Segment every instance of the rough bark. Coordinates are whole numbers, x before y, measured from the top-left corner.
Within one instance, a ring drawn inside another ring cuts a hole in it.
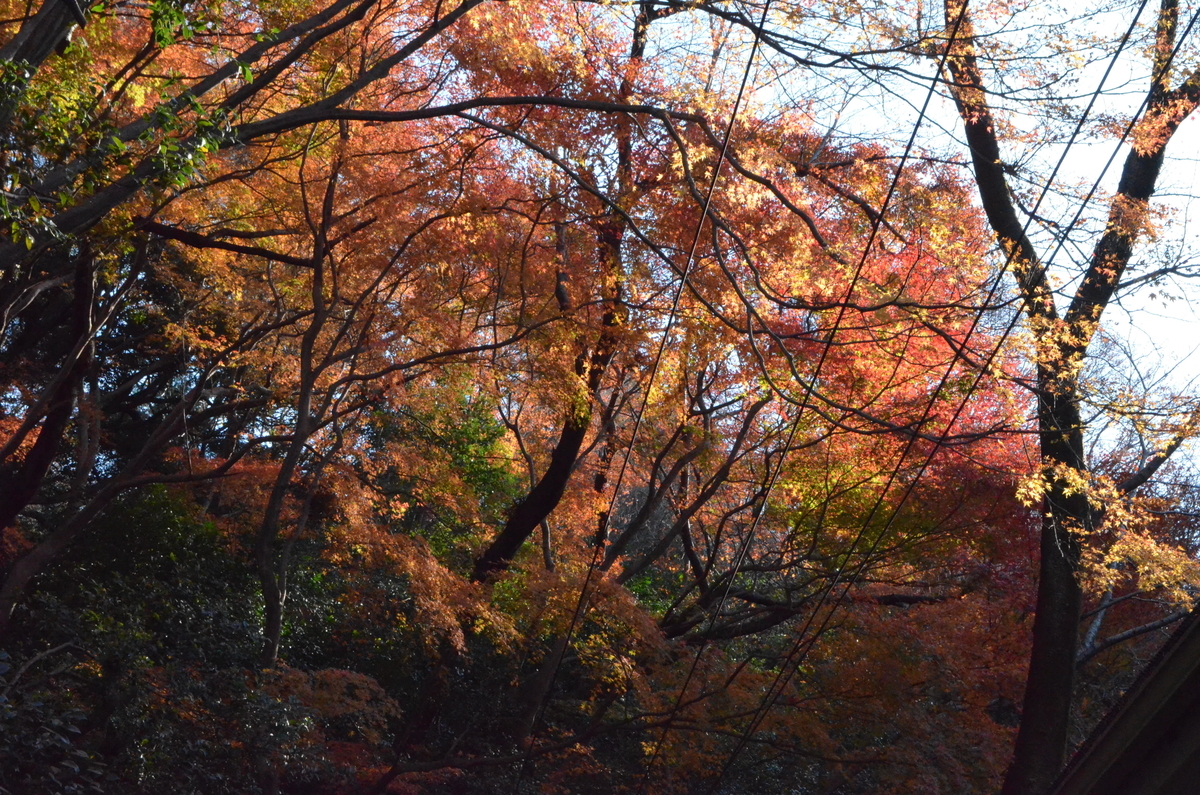
[[[969,22],[947,62],[983,208],[1016,277],[1031,331],[1037,342],[1037,419],[1043,471],[1047,485],[1043,498],[1038,589],[1029,672],[1014,757],[1002,789],[1003,795],[1039,795],[1052,784],[1062,766],[1069,726],[1069,711],[1077,654],[1082,595],[1077,575],[1080,557],[1080,538],[1090,533],[1103,514],[1079,485],[1088,481],[1078,377],[1102,314],[1119,286],[1144,223],[1170,136],[1196,105],[1200,86],[1194,73],[1173,90],[1169,88],[1169,54],[1173,47],[1176,9],[1174,0],[1164,0],[1160,10],[1155,80],[1151,84],[1147,114],[1124,165],[1118,191],[1109,208],[1108,225],[1096,245],[1081,282],[1066,312],[1060,315],[1044,267],[1017,214],[1004,171],[995,121],[991,111]],[[947,20],[955,18],[962,6],[951,0],[946,5]]]
[[[0,59],[23,65],[26,74],[32,74],[57,49],[70,40],[70,36],[76,26],[86,24],[85,12],[75,0],[44,0],[37,13],[25,19],[16,35],[0,49]],[[12,106],[6,106],[2,123],[7,126],[8,112]]]

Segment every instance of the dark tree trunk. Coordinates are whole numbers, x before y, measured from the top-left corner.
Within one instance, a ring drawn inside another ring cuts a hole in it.
[[[1061,477],[1052,480],[1043,501],[1038,586],[1031,656],[1013,761],[1003,784],[1002,795],[1031,795],[1045,792],[1057,777],[1065,757],[1083,594],[1077,578],[1080,550],[1078,536],[1092,530],[1093,521],[1088,496]],[[1043,395],[1040,400],[1039,418],[1044,465],[1064,467],[1067,472],[1085,473],[1082,426],[1077,400],[1073,392],[1066,395]],[[1048,374],[1042,374],[1041,382],[1053,381]]]
[[[1176,0],[1161,0],[1154,54],[1155,71],[1149,90],[1143,129],[1133,131],[1139,142],[1126,157],[1116,196],[1110,201],[1107,226],[1096,244],[1087,268],[1067,310],[1060,313],[1045,266],[1025,232],[1011,194],[970,22],[965,19],[947,62],[983,208],[1016,277],[1031,332],[1037,343],[1037,383],[1039,436],[1046,490],[1043,496],[1038,592],[1029,672],[1014,757],[1003,784],[1002,795],[1041,795],[1054,783],[1064,760],[1079,636],[1082,594],[1078,579],[1080,539],[1090,534],[1103,514],[1103,506],[1092,505],[1087,492],[1090,474],[1086,458],[1079,395],[1079,375],[1105,308],[1115,295],[1144,225],[1169,140],[1179,125],[1200,103],[1200,70],[1190,73],[1172,89],[1170,69],[1178,11]],[[947,25],[966,12],[962,0],[946,0]],[[1163,462],[1156,457],[1148,466],[1149,473]],[[1131,478],[1130,491],[1146,479]]]
[[[504,527],[476,562],[473,574],[474,581],[482,581],[506,568],[522,545],[551,513],[560,501],[572,471],[590,424],[591,412],[587,411],[572,416],[566,422],[551,456],[551,461],[541,478],[525,498],[514,507]]]
[[[36,495],[49,468],[55,457],[74,411],[77,395],[83,378],[90,366],[92,347],[90,343],[94,286],[91,257],[84,254],[80,256],[76,265],[71,330],[72,351],[78,353],[66,365],[67,371],[63,373],[49,398],[36,440],[20,462],[10,461],[0,468],[0,530],[7,529]]]

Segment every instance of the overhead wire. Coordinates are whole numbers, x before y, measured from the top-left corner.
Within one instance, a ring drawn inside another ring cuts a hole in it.
[[[995,355],[1003,345],[1004,341],[1014,328],[1016,323],[1019,319],[1020,315],[1016,314],[1005,333],[1001,338],[1000,342],[994,350],[992,355],[990,356],[981,369],[981,373],[985,372],[994,360]],[[919,479],[920,473],[923,473],[928,464],[932,460],[932,455],[936,452],[936,448],[935,448],[922,466],[919,473],[918,478],[914,479],[897,507],[888,523],[889,525],[894,518],[899,509],[915,487],[916,483]],[[982,376],[981,374],[972,385],[963,401],[948,425],[952,425],[957,419],[963,409],[973,394],[979,383]],[[811,649],[812,645],[815,641],[816,637],[818,637],[827,625],[832,616],[832,610],[827,615],[825,620],[822,625],[822,627],[818,629],[818,631],[812,634],[809,639],[809,643],[806,652]],[[794,648],[793,654],[789,654],[786,664],[781,670],[781,673],[790,666],[793,672],[798,665],[802,660],[796,662],[793,666],[791,660],[795,650]],[[881,533],[881,534],[873,548],[875,548],[885,533]],[[1076,221],[1082,212],[1083,207],[1082,206],[1076,216]],[[864,563],[859,565],[859,573],[861,573],[862,567],[865,566],[865,560]],[[778,682],[778,675],[776,681],[769,690],[770,691],[774,689],[774,685]],[[850,583],[847,583],[846,588],[848,589],[853,581],[853,577]],[[1134,122],[1130,122],[1130,129],[1131,129]],[[769,703],[769,700],[765,700],[764,703]],[[1111,157],[1108,165],[1111,165]],[[1059,248],[1061,248],[1061,239],[1060,241]],[[869,557],[870,549],[867,553]],[[797,643],[797,648],[799,645],[799,640]],[[1121,140],[1124,141],[1124,135]],[[1107,170],[1107,164],[1104,170]],[[1146,3],[1142,3],[1143,7]],[[1097,179],[1097,186],[1099,182]],[[1092,194],[1089,194],[1089,199],[1090,197]],[[843,572],[839,572],[840,575]],[[814,611],[814,617],[816,614]],[[1101,180],[1103,177],[1102,173]],[[788,675],[790,678],[790,673]],[[1077,130],[1078,132],[1078,125]],[[1065,158],[1065,151],[1064,156]],[[1060,164],[1061,166],[1061,159]]]
[[[750,723],[716,779],[713,791],[728,772],[736,758],[744,748],[766,714],[814,644],[827,627],[836,609],[836,603],[830,608],[816,633],[808,633],[826,598],[836,585],[835,583],[823,592],[820,600],[801,631]],[[1105,82],[1134,29],[1138,20],[1148,1],[1143,0],[1134,19],[1122,40],[1088,105],[1033,209],[1028,215],[1022,233],[1026,232],[1058,172],[1092,108],[1099,96]],[[884,528],[867,551],[853,576],[848,580],[843,588],[843,596],[868,563],[870,554],[876,549],[924,473],[939,449],[936,444],[921,465],[889,516]],[[1021,312],[1015,312],[1007,327],[990,353],[947,425],[947,431],[958,420],[1002,348],[1020,320]],[[1112,163],[1150,100],[1147,95],[1126,128],[1111,156],[1077,211],[1071,223],[1064,227],[1069,231],[1080,218],[1087,204],[1094,195]],[[852,550],[864,535],[870,521],[881,504],[903,461],[916,439],[915,433],[910,439],[888,485],[881,493],[869,517],[852,545]],[[967,342],[978,326],[983,316],[978,314],[964,340],[959,346],[949,368],[934,393],[935,397],[945,383],[966,346]],[[1184,33],[1179,39],[1164,66],[1164,70],[1169,68],[1200,14],[1199,10],[1192,18]],[[990,304],[991,298],[998,291],[1002,278],[1013,258],[1014,252],[1009,254],[1004,266],[1000,270],[984,305]],[[1042,267],[1048,268],[1065,243],[1066,237],[1065,233],[1059,240],[1051,255]],[[803,657],[793,660],[807,637],[807,642]],[[845,572],[845,564],[834,577],[839,579]],[[933,404],[932,399],[926,411],[926,418]],[[849,564],[849,552],[846,557]]]
[[[660,343],[659,354],[660,357],[663,348],[665,345],[665,341],[668,335],[664,335],[663,339]],[[724,146],[722,150],[722,154],[724,154],[725,150],[728,146],[729,140],[729,136],[727,132]],[[629,453],[627,453],[626,457],[623,463],[622,473],[624,470],[624,466],[627,465],[629,458]],[[681,279],[680,286],[680,293],[682,289],[686,282],[686,275],[685,278]],[[710,186],[710,190],[708,198],[711,202],[712,191],[711,193],[711,188],[715,186],[715,174],[714,179],[713,185]],[[615,489],[613,499],[615,500],[617,494],[620,489]],[[584,588],[581,592],[581,598],[586,592],[586,583]],[[972,392],[978,383],[978,379],[972,387]],[[702,226],[705,216],[702,216],[700,222]],[[610,504],[610,510],[608,513],[608,517],[611,517],[611,502]],[[644,395],[643,406],[643,411],[645,406],[646,401]],[[638,421],[640,426],[641,414],[639,411],[639,416]],[[687,268],[690,269],[692,263],[689,261]],[[1060,240],[1059,248],[1061,248],[1063,240]],[[677,293],[677,298],[675,306],[677,306],[678,298],[679,293]],[[577,620],[578,616],[578,610],[576,613],[575,620]],[[657,370],[657,358],[656,360],[655,371]],[[707,214],[708,205],[706,202],[706,212]],[[1180,39],[1180,44],[1182,44],[1183,38]],[[589,575],[593,572],[589,571]],[[732,125],[732,118],[731,120],[731,127]],[[1082,206],[1080,211],[1082,213]],[[1015,323],[1016,318],[1015,316],[1014,321]],[[1189,31],[1191,26],[1189,25]],[[1177,46],[1176,50],[1177,52],[1178,48]],[[1173,59],[1174,55],[1173,53],[1172,57]],[[1131,129],[1132,127],[1132,121],[1131,123]],[[1111,157],[1110,159],[1110,165],[1111,163]],[[1043,191],[1043,197],[1045,194]],[[694,253],[694,247],[693,249],[693,255]],[[573,619],[573,625],[575,622]],[[600,540],[603,541],[602,537]],[[1124,140],[1124,137],[1121,139]],[[964,346],[965,348],[965,341]],[[582,598],[581,603],[582,605]],[[1185,35],[1186,38],[1186,32]],[[1089,196],[1090,199],[1090,193]],[[1040,198],[1039,201],[1040,204]],[[910,491],[911,494],[911,488]],[[1094,95],[1093,98],[1094,100]],[[1069,149],[1069,144],[1068,147]],[[1065,152],[1064,155],[1065,157]],[[1061,165],[1061,160],[1060,163]],[[1057,171],[1057,166],[1056,169]],[[1057,248],[1056,251],[1057,253]],[[674,308],[673,311],[674,313]],[[1010,330],[1011,332],[1011,327]],[[965,406],[965,401],[964,404]],[[961,406],[960,409],[961,411]],[[773,483],[773,478],[772,481]]]
[[[940,74],[951,48],[947,46],[936,71],[880,209],[872,218],[869,234],[833,323],[812,374],[804,383],[804,391],[775,469],[769,479],[766,491],[754,513],[752,523],[735,555],[724,593],[709,615],[710,630],[719,617],[746,556],[761,518],[765,514],[770,495],[782,471],[786,457],[805,414],[817,383],[832,350],[832,343],[848,312],[848,308],[860,281],[871,250],[899,184],[900,178],[915,145],[916,137],[935,94]],[[668,715],[677,712],[696,672],[706,646],[702,641]],[[638,792],[644,792],[651,772],[671,727],[669,716],[646,766]],[[965,2],[949,39],[951,44],[957,36],[966,8]]]
[[[613,515],[629,463],[632,457],[653,386],[667,345],[699,246],[705,221],[709,219],[712,202],[723,165],[727,157],[733,131],[743,100],[760,42],[760,36],[756,30],[718,156],[710,179],[702,209],[685,263],[680,273],[680,278],[642,397],[642,402],[636,414],[632,433],[605,512],[593,544],[593,555],[570,621],[554,663],[548,686],[536,710],[533,723],[534,733],[540,721],[572,636],[584,612],[589,587],[598,567]],[[771,0],[765,0],[758,28],[763,28],[770,8]],[[533,749],[531,741],[531,749],[526,758],[532,758]],[[517,778],[517,788],[521,779]]]

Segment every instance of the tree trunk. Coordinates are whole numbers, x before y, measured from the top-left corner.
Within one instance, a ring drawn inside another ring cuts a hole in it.
[[[80,354],[67,364],[69,371],[63,375],[49,398],[36,440],[20,462],[10,461],[0,468],[0,531],[9,527],[37,493],[48,470],[55,457],[74,411],[77,395],[84,376],[90,367],[92,346],[90,342],[94,296],[94,281],[91,258],[86,252],[80,255],[76,264],[70,341],[73,347]]]
[[[1013,759],[1002,789],[1003,795],[1041,795],[1055,781],[1064,761],[1078,643],[1082,596],[1077,574],[1081,553],[1079,540],[1093,531],[1103,508],[1091,504],[1079,394],[1079,375],[1103,313],[1118,288],[1146,219],[1167,145],[1176,128],[1200,103],[1200,69],[1189,74],[1173,89],[1170,83],[1178,7],[1175,0],[1163,0],[1159,11],[1152,77],[1142,129],[1133,131],[1137,144],[1126,157],[1116,196],[1110,201],[1106,229],[1096,242],[1089,264],[1066,312],[1060,312],[1046,269],[1018,216],[1007,181],[998,140],[998,125],[992,114],[969,19],[964,21],[947,63],[955,99],[971,154],[973,171],[984,210],[1017,281],[1031,332],[1037,343],[1037,382],[1039,437],[1046,488],[1043,498],[1037,609],[1023,712]],[[965,11],[961,0],[946,0],[947,25]],[[1149,471],[1161,464],[1156,458]]]
[[[550,463],[539,481],[524,499],[514,507],[504,527],[476,562],[472,580],[482,581],[504,570],[523,544],[550,514],[560,501],[590,425],[591,407],[568,418],[552,453]]]

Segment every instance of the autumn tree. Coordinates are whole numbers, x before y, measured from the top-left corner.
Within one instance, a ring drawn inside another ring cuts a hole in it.
[[[1065,730],[1072,667],[1163,619],[1131,623],[1130,593],[1170,594],[1178,611],[1195,573],[1170,545],[1187,536],[1188,489],[1153,480],[1192,427],[1124,402],[1128,449],[1162,450],[1143,467],[1087,459],[1083,419],[1103,377],[1082,366],[1144,222],[1155,156],[1186,113],[1191,83],[1162,77],[1175,64],[1172,7],[1162,9],[1155,88],[1100,247],[1081,272],[1079,308],[1060,307],[1051,269],[1035,257],[1044,238],[1012,228],[1026,208],[1000,150],[1006,130],[988,75],[1016,81],[986,9],[951,7],[933,29],[922,7],[848,10],[832,4],[742,9],[715,3],[332,3],[13,4],[5,16],[0,130],[5,176],[0,252],[0,528],[4,533],[0,617],[19,667],[0,669],[15,773],[0,786],[38,788],[73,755],[121,780],[161,789],[177,764],[189,781],[230,780],[237,789],[451,787],[448,777],[565,787],[820,787],[828,791],[990,791],[1004,767],[1024,660],[1024,615],[1033,593],[1030,501],[1043,501],[1042,549],[1039,587],[1071,596],[1036,611],[1034,660],[1057,658],[1048,681],[1035,664],[1018,748],[1032,748],[1028,725]],[[864,75],[887,86],[916,74],[957,103],[969,148],[838,127]],[[1085,584],[1097,593],[1081,656],[1074,645]],[[139,758],[130,737],[167,737],[170,755]],[[79,744],[45,744],[46,731],[85,724]]]
[[[1095,484],[1099,475],[1088,461],[1082,371],[1106,310],[1132,274],[1130,270],[1134,250],[1150,221],[1150,208],[1171,136],[1200,100],[1197,78],[1186,58],[1179,59],[1178,4],[1166,1],[1156,14],[1148,91],[1130,134],[1129,148],[1115,193],[1108,200],[1108,217],[1088,259],[1082,262],[1073,292],[1061,298],[1053,285],[1048,256],[1028,236],[1004,170],[999,127],[992,110],[975,32],[970,16],[948,62],[955,99],[961,116],[982,203],[1018,285],[1034,345],[1033,380],[1042,463],[1040,486],[1042,521],[1039,584],[1030,668],[1015,758],[1005,782],[1004,793],[1032,793],[1046,790],[1063,764],[1074,670],[1077,662],[1082,601],[1083,548],[1107,522],[1115,522],[1118,505],[1146,483],[1193,432],[1191,417],[1173,418],[1157,432],[1163,441],[1147,458],[1124,465],[1110,492]],[[947,5],[948,21],[966,13],[963,7]],[[1137,531],[1106,528],[1114,537]]]
[[[1136,289],[1192,275],[1193,270],[1171,250],[1169,214],[1150,205],[1167,170],[1167,143],[1195,108],[1194,49],[1190,19],[1178,3],[1166,2],[1142,15],[1147,7],[1064,9],[1045,26],[1026,9],[999,4],[947,4],[935,21],[922,6],[872,9],[849,15],[832,4],[801,13],[811,26],[808,32],[763,24],[746,12],[709,12],[754,31],[783,64],[842,63],[849,78],[861,74],[861,85],[910,80],[911,69],[943,64],[940,79],[960,118],[963,149],[932,142],[926,152],[962,164],[977,186],[980,204],[999,243],[996,264],[1013,282],[997,276],[989,289],[998,297],[1010,289],[1019,298],[1023,320],[1013,316],[1000,336],[1023,345],[1026,375],[1017,378],[1034,398],[1042,470],[1021,489],[1026,502],[1039,505],[1042,522],[1039,587],[1030,670],[1016,756],[1005,785],[1005,792],[1036,792],[1046,789],[1061,767],[1068,731],[1074,669],[1101,650],[1168,626],[1190,608],[1195,572],[1186,535],[1174,535],[1155,516],[1163,512],[1154,495],[1163,466],[1194,433],[1194,398],[1185,393],[1152,392],[1143,383],[1120,392],[1108,388],[1090,360],[1111,338],[1105,328],[1106,311],[1119,300],[1134,305]],[[1126,148],[1116,188],[1106,195],[1098,169],[1068,176],[1049,158],[1035,152],[1048,142],[1067,149],[1085,142]],[[1159,615],[1112,632],[1110,645],[1101,633],[1120,582],[1128,606],[1140,594],[1155,594],[1167,604]],[[1109,65],[1131,64],[1147,88],[1125,117],[1097,110],[1113,90]],[[1100,14],[1124,20],[1108,36],[1092,37],[1089,27]],[[1079,81],[1078,63],[1091,64],[1099,87],[1072,94]],[[1086,588],[1097,605],[1079,626]],[[1004,26],[1015,19],[1031,23],[1022,33],[1006,32]],[[962,353],[989,362],[987,345]],[[1059,56],[1077,59],[1069,67]]]

